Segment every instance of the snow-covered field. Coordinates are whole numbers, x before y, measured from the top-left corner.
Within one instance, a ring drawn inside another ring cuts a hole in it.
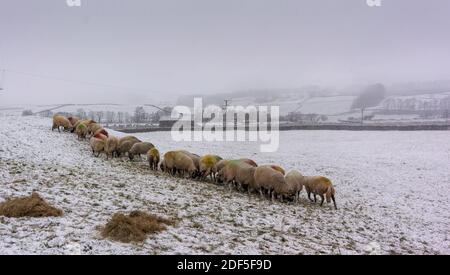
[[[212,184],[171,177],[148,170],[145,162],[133,162],[92,157],[87,142],[79,142],[73,134],[50,132],[51,120],[37,117],[0,116],[0,201],[12,196],[28,195],[33,191],[39,192],[48,202],[64,210],[64,216],[53,218],[25,218],[17,219],[0,217],[0,254],[32,253],[41,254],[84,253],[89,254],[175,254],[179,253],[210,254],[360,254],[367,253],[450,254],[450,145],[449,132],[428,131],[404,132],[296,131],[281,132],[280,149],[274,154],[260,154],[256,143],[194,143],[172,141],[168,132],[138,134],[138,136],[155,144],[162,150],[184,148],[200,154],[215,153],[227,158],[249,157],[260,163],[279,163],[287,169],[296,168],[308,175],[320,174],[331,178],[335,185],[339,210],[332,209],[331,204],[321,207],[310,203],[303,192],[301,204],[272,202]],[[151,236],[142,244],[124,244],[101,239],[98,230],[116,211],[144,210],[156,214],[179,219],[178,224],[159,234]]]

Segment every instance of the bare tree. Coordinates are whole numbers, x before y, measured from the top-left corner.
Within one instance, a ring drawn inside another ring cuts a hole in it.
[[[119,123],[123,123],[124,117],[125,116],[123,112],[118,112],[117,115],[118,121]]]
[[[76,115],[76,116],[80,118],[81,119],[86,119],[87,115],[84,109],[80,108],[78,110],[77,108]]]
[[[100,111],[96,112],[97,121],[100,123],[101,123],[102,119],[103,118],[105,113],[103,112],[105,111]]]
[[[106,119],[107,123],[111,123],[115,122],[116,113],[113,111],[107,111],[106,114]]]
[[[145,121],[146,113],[143,107],[141,106],[137,107],[136,108],[134,114],[134,120],[136,123],[140,123]]]
[[[94,111],[90,110],[88,113],[88,118],[94,120],[95,120],[96,115]]]

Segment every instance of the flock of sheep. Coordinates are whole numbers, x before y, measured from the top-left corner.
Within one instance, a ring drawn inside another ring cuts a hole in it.
[[[232,188],[240,190],[245,190],[249,193],[256,191],[263,197],[267,197],[271,199],[288,199],[298,202],[301,191],[305,187],[309,200],[316,202],[316,195],[321,198],[321,207],[325,198],[329,204],[332,200],[336,210],[335,193],[333,185],[328,178],[320,176],[305,176],[295,169],[287,173],[279,165],[267,165],[259,166],[253,160],[245,158],[232,160],[226,160],[216,155],[208,155],[202,156],[183,150],[165,152],[161,161],[159,151],[151,142],[144,142],[133,136],[127,136],[120,138],[112,136],[99,124],[92,120],[81,120],[75,117],[65,117],[61,115],[54,115],[52,131],[57,128],[59,132],[62,126],[65,131],[75,132],[80,140],[90,138],[90,144],[93,154],[98,157],[101,153],[105,153],[107,159],[116,157],[127,156],[132,160],[136,156],[146,155],[151,169],[165,172],[174,176],[178,175],[183,177],[187,176],[194,179],[205,180],[210,177],[211,181],[217,184],[225,184]]]

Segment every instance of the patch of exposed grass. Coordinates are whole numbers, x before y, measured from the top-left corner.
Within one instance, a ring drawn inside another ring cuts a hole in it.
[[[28,197],[14,198],[7,200],[4,202],[0,203],[0,216],[13,217],[17,218],[20,217],[38,217],[61,216],[63,213],[63,211],[50,205],[36,193],[32,193],[32,195]]]
[[[156,233],[165,230],[167,225],[172,225],[175,223],[173,220],[160,217],[140,211],[134,211],[127,215],[120,213],[116,213],[101,230],[101,234],[104,238],[108,238],[116,241],[128,243],[129,242],[140,242],[146,239],[147,234]]]

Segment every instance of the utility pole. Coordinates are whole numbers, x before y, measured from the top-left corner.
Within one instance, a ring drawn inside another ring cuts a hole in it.
[[[225,99],[224,102],[223,109],[224,111],[222,115],[223,115],[223,120],[222,118],[223,123],[222,126],[224,131],[226,130],[227,122],[226,118],[227,112],[227,107],[229,106],[229,102],[231,102],[231,99]]]
[[[226,110],[229,105],[229,102],[231,102],[231,99],[225,99],[224,102],[224,109]]]
[[[361,108],[361,126],[363,124],[364,116],[364,108]]]

